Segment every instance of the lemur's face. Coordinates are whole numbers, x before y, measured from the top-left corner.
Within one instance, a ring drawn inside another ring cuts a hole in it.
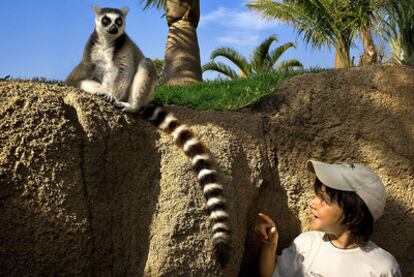
[[[107,33],[111,35],[113,35],[122,34],[124,30],[124,18],[118,15],[119,14],[110,13],[106,13],[108,14],[99,15],[96,19],[96,27],[99,32],[103,33]]]
[[[106,36],[117,37],[123,34],[125,29],[125,19],[128,9],[124,7],[122,10],[105,8],[102,9],[94,5],[95,15],[96,30],[97,32]]]

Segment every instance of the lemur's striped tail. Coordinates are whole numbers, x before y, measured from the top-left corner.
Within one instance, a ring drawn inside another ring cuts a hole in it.
[[[171,113],[167,112],[160,106],[148,105],[141,110],[141,114],[161,130],[172,135],[174,141],[192,161],[192,167],[196,174],[206,200],[212,222],[212,241],[217,261],[223,266],[228,262],[230,254],[230,235],[231,233],[229,221],[229,216],[226,210],[226,201],[223,195],[223,186],[219,183],[214,163],[203,144],[186,125],[182,125],[176,117]]]

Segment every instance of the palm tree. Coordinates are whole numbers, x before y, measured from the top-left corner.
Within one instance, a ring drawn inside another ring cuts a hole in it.
[[[161,80],[162,83],[168,85],[180,85],[202,81],[201,65],[200,56],[200,52],[196,30],[200,19],[200,0],[139,0],[144,4],[144,8],[154,7],[160,9],[164,9],[169,29],[164,58],[165,66]]]
[[[294,59],[281,62],[276,68],[275,65],[281,56],[290,48],[295,47],[295,45],[291,42],[286,43],[271,51],[270,50],[272,43],[277,41],[276,35],[272,35],[266,39],[258,46],[254,50],[251,55],[250,61],[234,49],[225,47],[218,48],[211,53],[211,61],[202,66],[202,72],[209,71],[216,71],[232,79],[241,78],[267,72],[271,72],[284,70],[288,70],[294,68],[303,68],[303,65],[297,60]],[[229,66],[221,62],[219,62],[213,60],[218,57],[222,57],[226,58],[236,65],[240,71],[240,73],[238,73]]]
[[[384,1],[382,0],[342,0],[337,2],[345,12],[346,11],[350,20],[353,24],[355,29],[359,31],[360,36],[363,46],[364,52],[360,58],[361,64],[377,63],[378,59],[378,53],[372,36],[372,32],[374,25],[377,25],[378,19],[378,11],[382,8]]]
[[[393,60],[399,63],[405,64],[414,65],[414,6],[411,0],[385,0],[382,22],[382,29],[386,39],[390,46]]]
[[[319,48],[323,46],[334,46],[336,50],[335,64],[336,68],[348,67],[351,66],[350,53],[350,48],[352,44],[352,40],[356,32],[353,24],[352,17],[342,9],[337,0],[314,0],[310,1],[298,0],[285,0],[281,2],[277,2],[269,0],[259,0],[247,3],[248,7],[261,12],[266,17],[275,18],[293,25],[300,35],[303,34],[305,42]]]

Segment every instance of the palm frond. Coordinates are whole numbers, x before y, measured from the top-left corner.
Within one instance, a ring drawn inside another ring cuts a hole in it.
[[[252,53],[251,58],[251,64],[254,70],[257,71],[262,71],[267,69],[265,68],[271,68],[272,64],[270,62],[270,57],[269,53],[270,47],[273,42],[277,41],[277,37],[276,35],[272,35],[267,38],[260,44],[258,45]]]
[[[210,61],[202,66],[202,71],[203,73],[207,71],[215,71],[220,73],[230,78],[231,79],[235,79],[239,78],[238,74],[230,67],[223,63],[219,62]]]
[[[258,0],[256,1],[247,3],[247,6],[260,12],[266,17],[280,20],[293,26],[297,32],[299,36],[303,36],[305,42],[315,47],[319,48],[325,45],[329,47],[336,44],[337,40],[343,39],[347,39],[354,34],[350,25],[348,14],[338,7],[338,0],[321,0],[303,1],[295,0],[279,2],[268,0]]]
[[[222,48],[218,48],[212,52],[210,58],[213,60],[218,57],[222,57],[226,58],[236,65],[245,76],[249,76],[251,73],[251,68],[249,63],[247,59],[241,54],[234,49],[233,48],[225,47],[220,47]]]
[[[287,60],[280,63],[276,70],[279,71],[285,70],[289,70],[297,68],[303,68],[303,64],[297,60],[295,59],[289,59],[291,60]]]
[[[318,20],[317,7],[315,4],[308,4],[319,1],[298,1],[280,2],[276,2],[269,0],[258,0],[256,1],[247,3],[247,6],[262,13],[264,17],[276,19],[289,24],[295,28],[299,35],[302,35],[305,42],[319,48],[323,45],[333,44],[335,37],[329,25],[327,27],[322,20]],[[307,4],[304,2],[310,2]]]
[[[166,4],[167,0],[140,0],[141,4],[144,4],[144,9],[147,9],[151,7],[154,7],[158,9],[162,9],[166,7]]]
[[[291,42],[288,42],[278,47],[274,50],[269,53],[270,57],[271,66],[273,67],[277,62],[282,55],[289,49],[293,47],[294,48],[296,48],[295,44]]]
[[[384,10],[387,16],[381,20],[381,24],[385,39],[390,45],[393,58],[400,63],[414,65],[413,61],[414,59],[414,19],[414,5],[408,1],[387,0],[389,1],[385,1]]]

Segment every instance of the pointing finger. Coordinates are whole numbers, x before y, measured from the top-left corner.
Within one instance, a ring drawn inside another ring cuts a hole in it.
[[[259,213],[259,217],[267,224],[272,225],[270,226],[275,226],[275,224],[273,220],[268,216],[262,213]]]

